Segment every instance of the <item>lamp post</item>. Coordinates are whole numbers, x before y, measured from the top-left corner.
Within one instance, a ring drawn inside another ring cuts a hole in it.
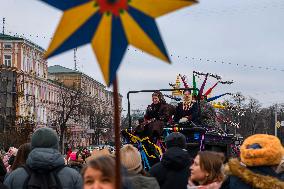
[[[275,125],[274,123],[275,131],[275,135],[277,138],[277,125],[276,127],[277,119],[277,111],[278,107],[276,102],[275,107]]]

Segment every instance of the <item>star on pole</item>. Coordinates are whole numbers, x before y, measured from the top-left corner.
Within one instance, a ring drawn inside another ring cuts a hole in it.
[[[96,56],[105,80],[108,86],[112,83],[115,78],[117,70],[120,64],[129,44],[166,62],[170,62],[168,54],[159,32],[155,19],[168,13],[187,6],[197,3],[197,0],[41,0],[44,2],[63,11],[63,15],[50,45],[46,53],[46,58],[54,56],[74,48],[90,43]]]

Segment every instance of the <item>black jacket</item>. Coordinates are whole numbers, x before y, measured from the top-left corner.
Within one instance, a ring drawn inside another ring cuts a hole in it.
[[[7,172],[6,169],[6,167],[5,167],[3,162],[1,158],[0,161],[0,183],[3,183],[4,181],[5,176]]]
[[[172,113],[171,110],[171,105],[170,105],[166,103],[162,103],[154,104],[153,103],[147,107],[146,113],[144,117],[145,119],[149,120],[153,119],[158,120],[165,122],[168,122],[170,118]]]
[[[159,184],[161,189],[186,189],[187,187],[188,179],[189,175],[190,157],[187,151],[178,147],[172,147],[167,150],[163,156],[162,160],[151,168],[149,172],[152,176],[156,178]]]
[[[189,120],[195,122],[193,123],[197,123],[198,122],[197,118],[198,120],[198,113],[199,115],[198,109],[198,105],[197,103],[193,103],[191,107],[189,109],[185,110],[183,108],[183,102],[181,102],[181,104],[180,102],[176,108],[174,116],[174,120],[175,122],[179,122],[180,119],[184,117],[189,117]]]

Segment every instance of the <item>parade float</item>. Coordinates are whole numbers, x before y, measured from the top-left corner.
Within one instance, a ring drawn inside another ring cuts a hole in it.
[[[221,124],[232,125],[237,127],[236,123],[225,117],[219,111],[225,109],[232,109],[236,108],[222,102],[215,101],[226,95],[234,95],[230,93],[226,93],[218,95],[212,97],[212,91],[219,85],[229,85],[233,83],[233,81],[223,81],[220,76],[208,73],[194,72],[193,73],[193,81],[191,86],[186,80],[186,76],[178,75],[176,79],[175,83],[169,83],[170,89],[147,90],[133,91],[129,91],[127,95],[128,103],[128,110],[129,128],[122,131],[124,142],[133,144],[139,149],[145,168],[149,169],[151,165],[160,160],[163,153],[166,149],[164,142],[165,137],[172,132],[181,132],[186,136],[187,144],[187,150],[193,158],[199,151],[209,150],[223,152],[227,157],[238,156],[238,146],[240,143],[233,134],[229,134],[219,125]],[[163,123],[162,131],[157,135],[147,131],[151,125],[158,123],[157,119],[152,120],[147,118],[148,107],[144,116],[144,118],[141,118],[138,124],[134,125],[130,113],[131,107],[130,96],[139,93],[152,93],[152,97],[154,93],[163,93],[163,97],[170,99],[168,111],[170,116]],[[186,104],[190,104],[191,114],[190,116],[177,116],[178,107],[180,106],[185,107]],[[205,90],[208,78],[212,78],[216,81],[214,85]],[[204,79],[199,89],[197,86],[196,78]],[[185,91],[190,91],[188,95]],[[169,95],[165,93],[172,93]]]

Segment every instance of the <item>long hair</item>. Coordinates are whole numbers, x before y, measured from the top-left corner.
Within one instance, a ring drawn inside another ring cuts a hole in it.
[[[209,184],[213,182],[219,182],[223,181],[224,177],[224,175],[222,169],[223,163],[225,159],[223,154],[221,153],[209,151],[199,151],[198,153],[200,161],[200,166],[201,170],[205,171],[209,174],[204,183],[205,184]]]
[[[159,98],[161,104],[165,104],[166,102],[163,95],[160,91],[154,91],[156,92],[152,93],[152,97],[155,96]]]
[[[19,148],[16,156],[14,162],[11,167],[11,171],[12,171],[25,164],[26,164],[26,161],[31,150],[31,144],[29,143],[26,143],[22,144]]]

